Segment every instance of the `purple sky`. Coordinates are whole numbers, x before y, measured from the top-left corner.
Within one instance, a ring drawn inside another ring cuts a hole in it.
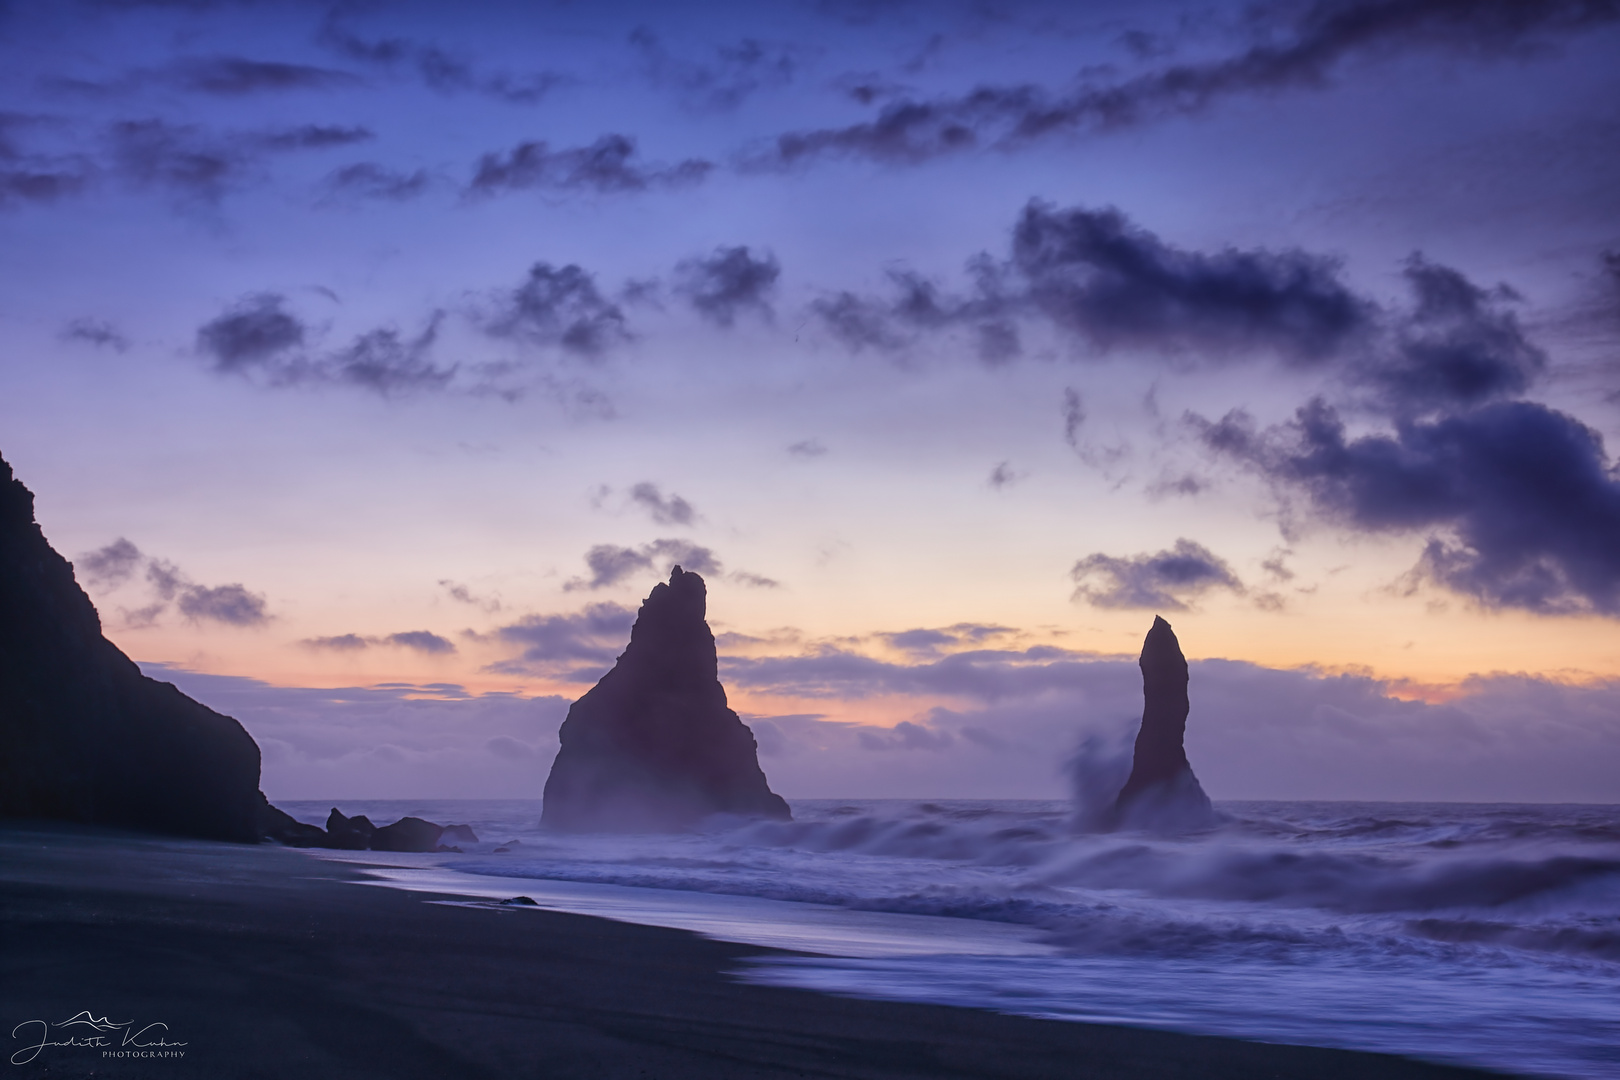
[[[622,649],[633,608],[674,561],[705,576],[731,700],[756,726],[768,775],[788,796],[1061,794],[1061,763],[1090,731],[1111,738],[1135,707],[1130,662],[1155,612],[1170,618],[1195,664],[1189,750],[1212,796],[1620,800],[1620,412],[1620,4],[1610,0],[1354,0],[1297,4],[788,2],[764,5],[0,2],[0,444],[121,648],[248,726],[261,743],[271,797],[539,795],[562,713]]]

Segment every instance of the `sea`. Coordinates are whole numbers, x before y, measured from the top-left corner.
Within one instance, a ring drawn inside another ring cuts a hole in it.
[[[739,980],[857,997],[966,1006],[1021,1015],[1240,1037],[1252,1040],[1388,1052],[1532,1077],[1620,1078],[1620,806],[1329,802],[1216,802],[1217,820],[1191,833],[1088,831],[1063,801],[798,800],[791,823],[718,819],[685,834],[568,836],[541,830],[539,800],[351,801],[339,807],[383,825],[406,815],[471,826],[480,841],[432,855],[315,852],[320,857],[367,861],[373,885],[460,895],[471,905],[527,896],[537,907],[691,930],[709,937],[788,950],[745,961],[732,975]],[[298,819],[324,825],[331,802],[282,802]]]

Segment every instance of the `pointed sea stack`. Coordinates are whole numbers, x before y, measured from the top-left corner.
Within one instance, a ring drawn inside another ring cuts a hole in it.
[[[0,817],[59,820],[213,839],[254,842],[280,819],[259,793],[259,747],[238,722],[189,699],[173,686],[149,678],[102,634],[97,610],[75,580],[71,565],[50,547],[34,518],[33,496],[0,458]]]
[[[1159,818],[1170,812],[1183,819],[1210,816],[1210,803],[1194,775],[1184,749],[1185,727],[1190,710],[1188,665],[1170,624],[1157,615],[1145,641],[1139,661],[1144,687],[1144,714],[1135,743],[1131,774],[1115,801],[1115,817],[1121,820],[1147,815]]]
[[[567,831],[676,831],[716,812],[789,820],[787,802],[770,790],[759,764],[754,736],[728,704],[719,678],[715,640],[706,623],[706,589],[702,577],[675,567],[668,584],[657,584],[641,607],[627,648],[607,674],[571,707],[559,734],[561,745],[544,790],[543,825]]]

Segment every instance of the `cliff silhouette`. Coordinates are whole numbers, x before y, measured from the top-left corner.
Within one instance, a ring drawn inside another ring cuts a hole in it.
[[[34,517],[34,497],[0,457],[0,816],[77,822],[212,839],[254,842],[280,821],[259,792],[260,749],[238,722],[191,700],[172,685],[149,678],[103,634],[96,608],[76,582],[71,564],[50,547]]]
[[[572,705],[559,733],[561,745],[544,789],[543,825],[569,831],[676,831],[715,813],[790,819],[787,803],[771,791],[758,761],[754,735],[729,706],[718,676],[716,644],[706,620],[706,585],[700,576],[675,566],[668,583],[657,584],[639,610],[626,650],[597,684]]]

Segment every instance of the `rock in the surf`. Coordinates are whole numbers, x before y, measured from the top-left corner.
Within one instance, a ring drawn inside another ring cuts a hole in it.
[[[433,852],[439,845],[439,841],[444,831],[443,827],[416,817],[407,816],[391,825],[376,829],[371,838],[371,850],[393,852]]]
[[[668,583],[657,584],[639,610],[628,647],[608,673],[571,707],[560,732],[561,746],[544,789],[543,825],[568,831],[676,831],[719,813],[783,819],[792,817],[785,801],[771,791],[759,765],[753,733],[728,706],[725,691],[719,680],[715,640],[706,622],[706,586],[701,576],[675,567]]]
[[[0,817],[58,820],[212,839],[253,842],[284,823],[268,812],[259,788],[259,747],[237,721],[191,700],[170,684],[151,679],[103,635],[98,613],[75,579],[72,566],[50,546],[35,520],[33,496],[0,458]]]
[[[1145,641],[1139,661],[1144,687],[1144,713],[1135,742],[1131,773],[1114,803],[1117,822],[1128,825],[1196,827],[1213,821],[1211,804],[1193,772],[1184,748],[1185,729],[1190,710],[1188,665],[1170,624],[1157,615]]]
[[[373,823],[364,815],[345,817],[335,806],[331,811],[326,824],[327,847],[343,850],[366,850],[370,848],[377,830]]]

